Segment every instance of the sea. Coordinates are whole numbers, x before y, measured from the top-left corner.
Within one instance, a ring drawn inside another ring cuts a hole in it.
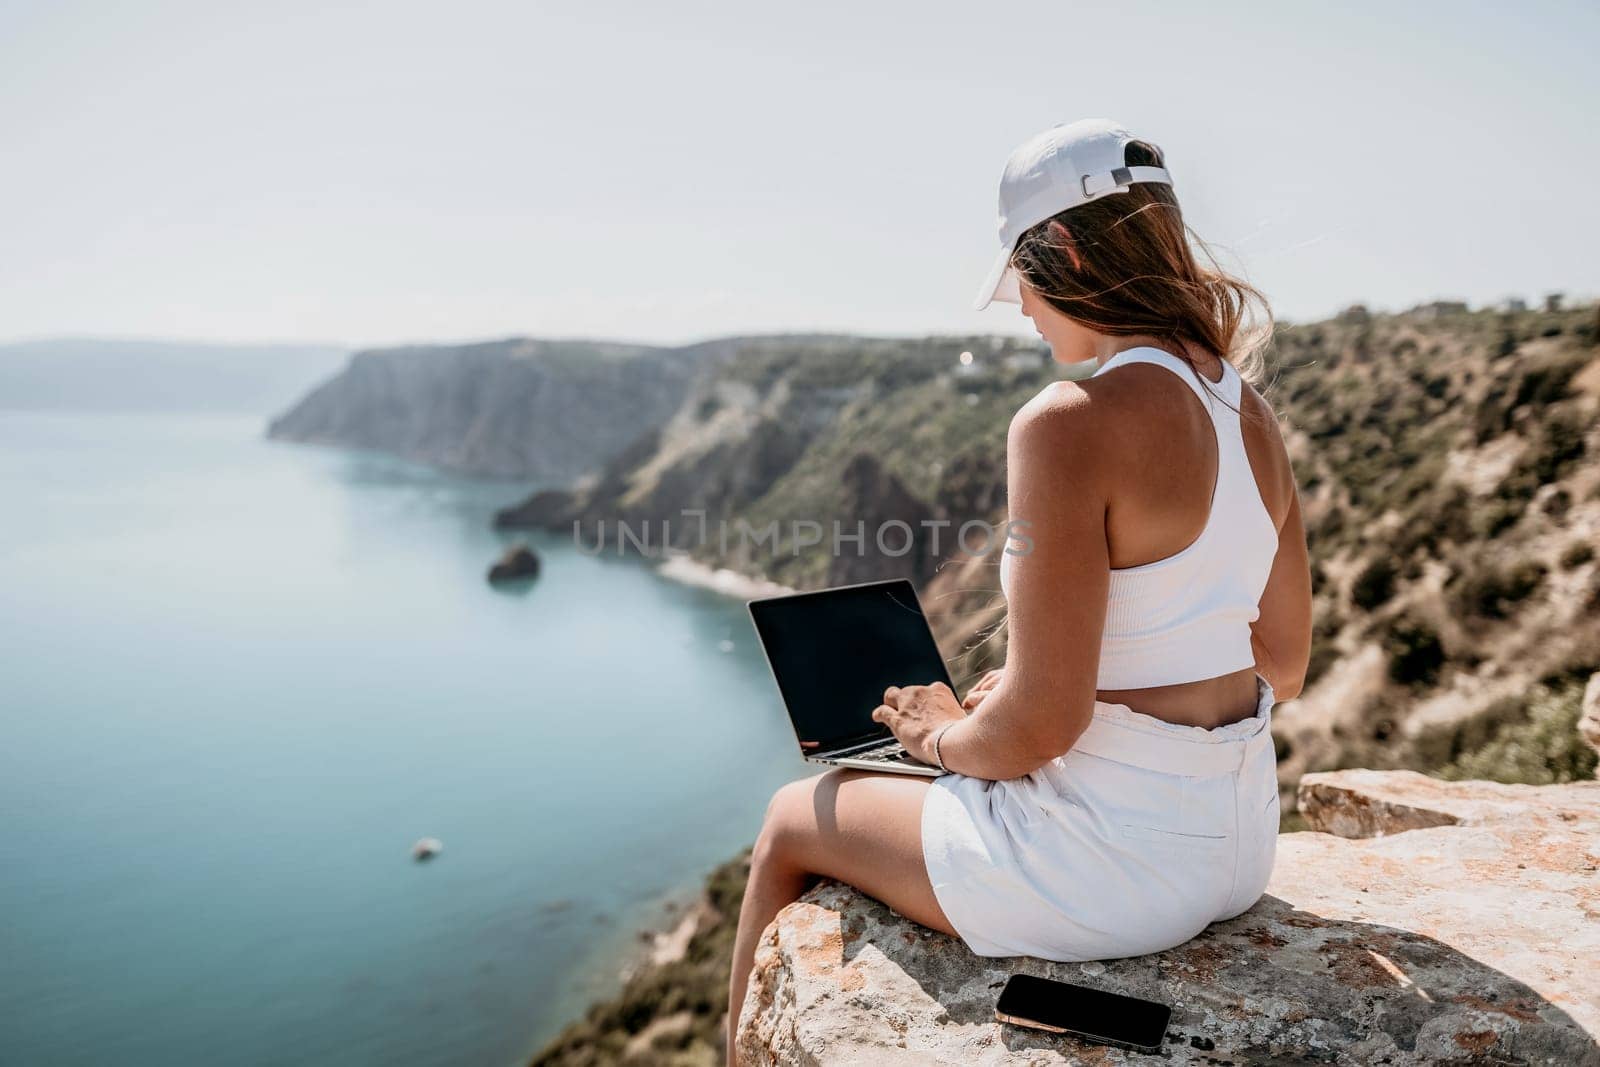
[[[585,553],[559,533],[531,538],[544,569],[533,583],[493,589],[484,575],[508,539],[491,530],[491,514],[533,487],[457,478],[386,456],[268,441],[261,418],[240,415],[0,413],[0,1063],[6,1065],[518,1065],[596,998],[612,993],[644,947],[640,931],[667,923],[709,871],[752,841],[773,788],[806,774],[741,601],[662,578],[645,561]],[[414,861],[412,844],[428,836],[443,844],[431,862]]]

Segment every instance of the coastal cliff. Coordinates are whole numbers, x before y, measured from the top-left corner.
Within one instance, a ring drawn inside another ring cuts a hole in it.
[[[591,483],[571,489],[540,492],[496,517],[503,528],[536,527],[580,538],[618,552],[617,522],[649,536],[648,549],[677,548],[700,560],[794,587],[815,587],[896,575],[927,581],[948,550],[934,551],[926,521],[989,520],[1003,504],[1005,427],[1013,411],[1054,377],[1040,349],[1020,339],[977,337],[894,339],[851,337],[772,337],[740,340],[730,358],[704,367],[676,412],[653,434],[616,456]],[[879,545],[876,530],[891,519],[907,524],[910,541]],[[864,531],[862,539],[831,552],[834,523],[846,534]],[[947,527],[941,545],[952,545],[957,531]],[[704,515],[704,523],[686,520],[685,511]]]
[[[268,436],[281,440],[377,450],[464,474],[556,484],[567,483],[604,464],[678,408],[699,361],[716,349],[714,345],[672,349],[597,342],[516,339],[458,346],[417,346],[355,353],[341,372],[270,423]]]

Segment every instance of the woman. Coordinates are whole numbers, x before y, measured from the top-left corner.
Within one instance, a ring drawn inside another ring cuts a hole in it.
[[[947,772],[935,779],[838,769],[784,786],[773,797],[757,842],[739,922],[730,983],[729,1058],[758,938],[777,912],[822,876],[848,882],[917,922],[960,938],[979,956],[1031,955],[1064,962],[1159,952],[1251,907],[1267,886],[1280,819],[1270,709],[1301,692],[1309,656],[1312,590],[1294,476],[1272,411],[1235,365],[1255,363],[1264,332],[1250,315],[1261,294],[1222,271],[1184,224],[1160,150],[1109,121],[1090,120],[1052,128],[1023,143],[1008,160],[1000,190],[1002,252],[977,301],[1017,301],[1060,363],[1094,374],[1048,385],[1014,417],[1007,442],[1009,512],[1032,548],[1008,547],[1000,565],[1010,630],[1005,668],[985,674],[962,703],[944,684],[891,686],[874,713],[914,755]]]

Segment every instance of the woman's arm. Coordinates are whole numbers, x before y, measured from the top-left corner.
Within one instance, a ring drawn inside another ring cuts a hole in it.
[[[1279,545],[1267,583],[1259,602],[1258,619],[1251,624],[1252,642],[1258,670],[1270,683],[1279,702],[1291,700],[1301,694],[1308,669],[1312,637],[1312,593],[1306,536],[1301,516],[1298,491],[1291,470],[1287,473],[1290,504],[1284,521],[1279,530]]]
[[[878,709],[914,755],[932,762],[931,738],[948,721],[955,720],[940,736],[939,753],[947,770],[995,781],[1023,776],[1070,749],[1092,716],[1109,582],[1109,552],[1105,532],[1107,495],[1100,458],[1111,441],[1081,387],[1064,382],[1028,403],[1013,420],[1008,440],[1008,490],[1013,530],[1031,540],[1031,547],[1011,562],[1006,666],[998,684],[968,717],[942,687],[915,686],[894,691],[898,707]]]

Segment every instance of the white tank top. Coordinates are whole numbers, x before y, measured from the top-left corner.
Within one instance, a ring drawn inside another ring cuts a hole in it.
[[[1255,666],[1250,626],[1259,616],[1259,605],[1278,546],[1277,530],[1258,490],[1245,446],[1238,413],[1244,387],[1236,369],[1224,360],[1220,383],[1204,382],[1184,360],[1160,349],[1142,347],[1124,350],[1101,364],[1093,377],[1132,363],[1153,363],[1170,369],[1193,389],[1210,415],[1218,440],[1218,472],[1206,527],[1192,543],[1172,556],[1143,565],[1112,570],[1096,688],[1102,690],[1135,689],[1203,680]],[[1012,554],[1002,553],[1001,584],[1006,590]]]

